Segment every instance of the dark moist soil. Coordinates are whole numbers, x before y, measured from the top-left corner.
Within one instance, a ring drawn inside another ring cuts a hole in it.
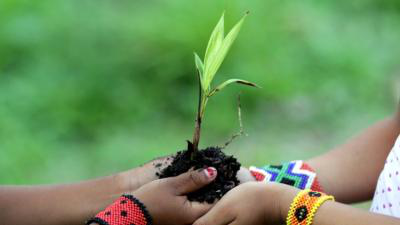
[[[192,201],[212,203],[216,200],[219,199],[230,190],[239,184],[239,181],[236,175],[240,168],[241,164],[232,156],[228,156],[217,147],[208,147],[208,148],[198,151],[192,161],[190,158],[190,153],[188,150],[180,151],[174,156],[171,164],[157,174],[160,178],[173,177],[186,172],[192,168],[196,170],[209,167],[213,167],[217,169],[218,174],[216,180],[207,186],[199,190],[188,195],[188,199]]]

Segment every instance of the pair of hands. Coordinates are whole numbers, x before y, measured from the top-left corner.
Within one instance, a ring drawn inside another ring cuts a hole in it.
[[[221,225],[230,224],[234,225],[255,224],[279,224],[286,217],[286,212],[282,213],[281,198],[288,189],[293,189],[286,185],[270,183],[270,184],[252,182],[254,179],[248,170],[243,168],[238,172],[238,177],[242,184],[228,192],[220,201],[213,205],[187,201],[186,195],[203,187],[212,182],[217,177],[217,171],[213,168],[209,168],[204,170],[191,171],[177,177],[155,180],[141,187],[132,193],[136,197],[145,204],[153,218],[155,225],[162,224],[184,224],[207,225]]]

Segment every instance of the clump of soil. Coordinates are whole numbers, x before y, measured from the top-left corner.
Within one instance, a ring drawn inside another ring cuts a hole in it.
[[[216,200],[219,199],[230,190],[239,184],[239,180],[237,178],[237,173],[240,169],[241,164],[232,156],[227,155],[218,147],[208,147],[207,149],[196,151],[191,160],[191,152],[187,150],[178,152],[173,158],[173,160],[170,165],[156,174],[161,178],[171,177],[179,175],[186,172],[191,169],[200,169],[210,167],[215,167],[218,173],[216,180],[209,185],[199,190],[188,195],[188,199],[192,201],[212,203]]]

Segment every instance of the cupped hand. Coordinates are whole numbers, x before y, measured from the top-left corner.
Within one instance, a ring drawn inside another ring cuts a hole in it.
[[[154,225],[166,224],[170,225],[191,224],[197,219],[206,213],[212,206],[208,204],[200,204],[202,203],[188,201],[186,195],[191,192],[193,192],[205,186],[213,181],[217,177],[217,172],[215,168],[209,167],[210,168],[188,172],[176,177],[162,179],[153,181],[143,186],[132,193],[131,194],[140,200],[145,205],[153,219]]]
[[[196,221],[193,225],[259,225],[257,224],[269,225],[282,224],[284,221],[285,213],[282,213],[281,196],[285,195],[287,191],[293,192],[292,187],[286,185],[275,183],[267,183],[249,182],[238,186],[230,191],[207,213]]]
[[[136,168],[123,172],[122,172],[117,175],[117,179],[119,182],[120,189],[124,192],[131,192],[136,190],[146,184],[158,179],[157,173],[158,173],[171,164],[173,157],[171,156],[167,156],[163,157],[160,157],[142,165]]]

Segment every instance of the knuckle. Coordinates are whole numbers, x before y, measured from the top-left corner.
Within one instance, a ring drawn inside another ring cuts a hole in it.
[[[167,186],[171,185],[172,181],[171,183],[171,178],[166,178],[164,179],[159,179],[155,181],[157,184],[157,185],[162,186]]]
[[[200,221],[201,220],[197,221],[194,223],[192,224],[195,225],[206,225],[208,224],[204,221],[202,220]]]
[[[199,174],[196,172],[191,172],[190,175],[190,180],[197,186],[201,185],[203,183],[201,177],[197,175]]]
[[[185,222],[185,224],[191,224],[197,219],[194,213],[193,214],[193,210],[188,209],[190,208],[185,207],[183,211],[183,215],[186,215],[182,218]]]
[[[158,186],[163,188],[165,190],[171,190],[171,189],[173,190],[175,186],[173,180],[174,179],[168,178],[164,178],[166,179],[161,179],[157,180],[157,184]]]

